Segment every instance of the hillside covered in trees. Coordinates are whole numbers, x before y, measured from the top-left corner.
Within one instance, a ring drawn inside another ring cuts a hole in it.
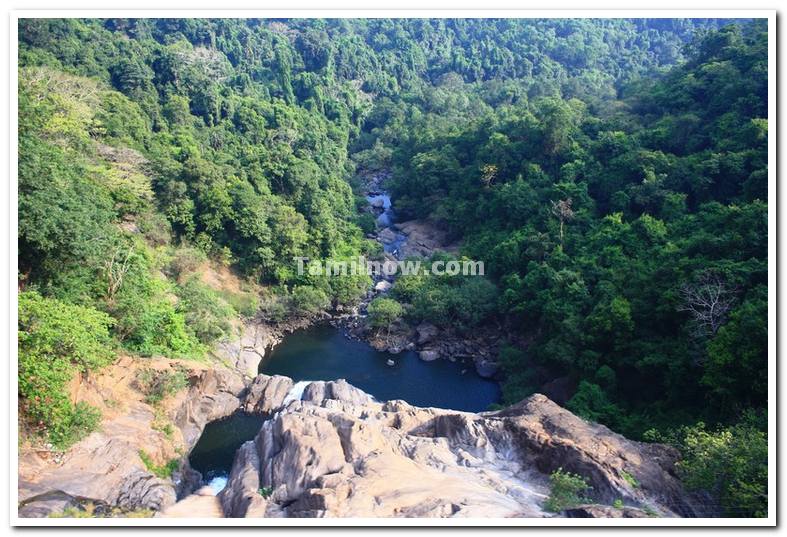
[[[728,515],[763,516],[767,507],[767,211],[768,56],[766,22],[692,19],[343,19],[327,20],[137,19],[22,19],[19,24],[19,397],[27,425],[66,447],[98,424],[96,410],[70,402],[65,388],[73,374],[100,368],[117,352],[199,359],[239,315],[281,319],[352,304],[367,292],[368,277],[297,275],[293,257],[345,259],[380,254],[379,244],[366,238],[371,226],[359,184],[366,173],[386,172],[398,213],[434,221],[462,244],[461,256],[485,261],[486,277],[403,275],[391,289],[400,315],[469,333],[481,326],[500,329],[503,404],[512,404],[539,390],[537,374],[570,379],[577,386],[566,408],[630,437],[671,442],[682,448],[685,483],[716,495]],[[221,294],[189,274],[207,260],[225,265],[243,277],[245,288]]]

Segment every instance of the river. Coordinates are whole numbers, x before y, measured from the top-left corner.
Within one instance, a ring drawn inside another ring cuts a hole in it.
[[[442,359],[429,362],[422,361],[415,352],[407,351],[396,355],[378,351],[366,343],[348,338],[340,329],[326,323],[299,330],[289,335],[270,352],[260,364],[259,373],[288,376],[298,383],[301,390],[308,381],[344,379],[381,401],[401,399],[415,406],[436,407],[475,412],[486,410],[500,399],[500,388],[496,382],[480,377],[476,372],[472,362],[453,362]],[[208,424],[189,457],[192,467],[201,472],[215,492],[220,491],[226,483],[236,450],[246,441],[251,440],[260,429],[263,418],[238,413],[227,418]],[[366,195],[370,205],[377,208],[377,222],[380,229],[391,228],[396,239],[383,244],[385,251],[399,258],[407,236],[393,228],[395,216],[389,195],[383,191],[371,191]]]

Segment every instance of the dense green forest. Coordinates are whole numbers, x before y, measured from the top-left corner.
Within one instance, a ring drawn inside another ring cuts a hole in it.
[[[764,22],[692,19],[381,19],[355,20],[107,19],[21,19],[19,23],[19,265],[20,403],[29,421],[64,447],[98,423],[94,409],[70,404],[64,387],[74,373],[102,367],[119,348],[134,354],[197,358],[228,331],[232,318],[257,314],[280,319],[354,303],[371,283],[365,275],[331,278],[296,274],[293,256],[340,259],[379,254],[380,246],[365,237],[373,223],[362,213],[361,176],[386,170],[397,211],[406,218],[430,218],[462,242],[462,255],[485,262],[487,277],[403,276],[391,292],[405,318],[469,332],[482,325],[501,329],[504,405],[516,402],[540,389],[536,370],[577,382],[568,409],[631,437],[674,442],[683,450],[686,483],[714,494],[728,515],[764,515],[767,505],[767,444],[764,431],[767,402],[767,27]],[[218,293],[193,276],[194,267],[209,259],[233,268],[249,285],[233,293]]]

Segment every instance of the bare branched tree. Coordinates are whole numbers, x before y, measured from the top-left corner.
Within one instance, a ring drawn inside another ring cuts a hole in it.
[[[724,323],[735,301],[735,287],[729,284],[718,274],[711,272],[705,272],[693,283],[686,283],[681,288],[682,303],[677,310],[689,312],[693,323],[692,335],[697,338],[713,337]]]
[[[133,250],[133,246],[128,249],[124,256],[120,247],[117,248],[110,259],[105,262],[105,272],[108,280],[107,291],[107,297],[111,302],[122,285],[124,278],[130,267],[130,262]]]
[[[571,197],[564,200],[552,201],[552,214],[557,217],[560,223],[560,242],[562,247],[564,232],[564,223],[574,218],[574,213],[571,207],[572,203]]]

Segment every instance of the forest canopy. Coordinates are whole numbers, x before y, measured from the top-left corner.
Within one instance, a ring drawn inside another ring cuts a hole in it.
[[[296,274],[293,257],[346,259],[377,253],[359,184],[365,175],[383,170],[400,216],[434,221],[462,244],[462,255],[485,262],[486,278],[400,278],[389,297],[373,306],[375,322],[403,318],[468,332],[483,326],[501,327],[503,404],[512,404],[541,389],[545,379],[565,378],[575,387],[565,407],[633,438],[668,439],[684,448],[687,483],[716,490],[732,510],[745,487],[747,513],[762,512],[762,451],[745,451],[730,435],[761,440],[767,400],[768,35],[763,20],[641,19],[21,19],[19,23],[19,197],[20,397],[43,428],[68,415],[77,433],[50,429],[61,444],[71,442],[93,417],[59,397],[52,409],[41,408],[35,398],[51,388],[61,395],[64,370],[99,368],[112,347],[139,354],[198,358],[229,330],[230,318],[259,313],[257,297],[216,293],[188,274],[207,259],[219,261],[268,293],[259,312],[269,320],[319,311],[357,302],[371,282],[364,277],[329,278]],[[755,461],[744,474],[709,484],[707,452]],[[75,330],[78,337],[71,357],[54,351],[56,330]],[[29,380],[42,362],[59,364],[58,375]],[[73,316],[96,328],[92,336],[67,320]],[[86,362],[80,349],[99,349],[95,359]]]

